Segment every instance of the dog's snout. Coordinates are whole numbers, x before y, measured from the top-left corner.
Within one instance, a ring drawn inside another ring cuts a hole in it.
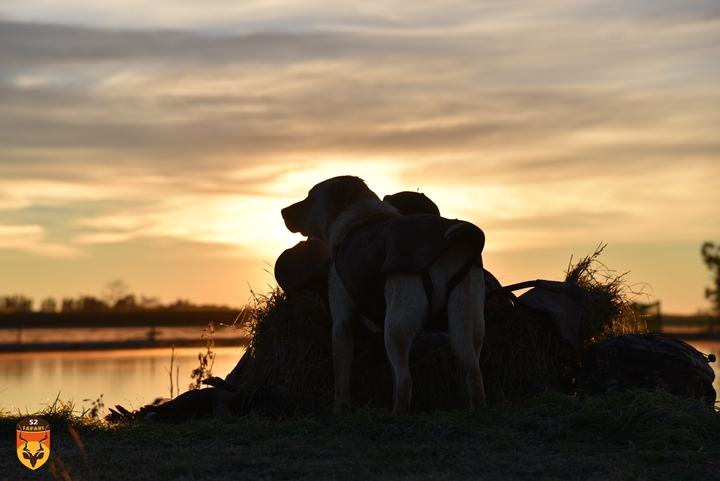
[[[293,224],[292,219],[290,207],[287,207],[281,210],[281,214],[285,224],[289,231],[294,232],[292,233],[297,232],[296,226]]]
[[[288,230],[294,233],[300,232],[302,229],[302,203],[300,202],[284,208],[281,210],[281,214]]]

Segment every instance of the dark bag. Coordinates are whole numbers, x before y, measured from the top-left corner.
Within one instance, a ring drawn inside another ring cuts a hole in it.
[[[716,397],[716,392],[713,386],[715,375],[708,362],[715,362],[715,355],[706,356],[684,342],[668,336],[656,334],[628,334],[597,342],[586,347],[583,353],[583,361],[578,385],[579,389],[590,394],[632,388],[663,389],[672,394],[687,398],[703,398],[709,403],[714,404]]]

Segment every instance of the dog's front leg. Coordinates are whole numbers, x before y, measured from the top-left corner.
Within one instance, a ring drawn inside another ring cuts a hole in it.
[[[353,359],[354,344],[353,339],[354,307],[351,299],[338,275],[334,265],[330,268],[329,279],[329,296],[331,316],[333,321],[332,336],[332,347],[334,371],[335,387],[334,412],[343,412],[350,406],[350,377]]]

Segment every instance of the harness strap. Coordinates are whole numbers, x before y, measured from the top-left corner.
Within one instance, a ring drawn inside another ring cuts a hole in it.
[[[447,285],[446,294],[446,302],[448,301],[451,292],[468,274],[472,266],[476,259],[470,257],[466,262],[448,281]]]
[[[432,282],[429,272],[426,270],[421,273],[421,277],[426,296],[428,303],[428,310],[432,313],[432,297],[434,290]]]
[[[477,262],[475,258],[470,258],[448,281],[446,291],[446,297],[445,302],[447,302],[452,291],[468,274],[473,264]],[[432,297],[434,290],[429,271],[426,270],[421,273],[421,277],[428,304],[429,311],[432,312]]]

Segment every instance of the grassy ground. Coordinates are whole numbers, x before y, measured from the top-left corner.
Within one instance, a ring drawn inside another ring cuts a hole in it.
[[[61,479],[65,480],[224,479],[512,479],[583,479],[606,480],[634,479],[703,480],[720,479],[720,412],[699,402],[680,399],[660,391],[611,394],[582,400],[558,394],[543,394],[518,405],[505,404],[480,412],[450,412],[394,417],[383,411],[360,410],[348,415],[307,417],[278,420],[234,418],[195,421],[177,425],[127,421],[113,425],[73,415],[68,406],[57,405],[39,414],[52,425],[51,460],[34,472],[21,465],[14,454],[15,425],[24,415],[4,413],[0,416],[0,480]]]

